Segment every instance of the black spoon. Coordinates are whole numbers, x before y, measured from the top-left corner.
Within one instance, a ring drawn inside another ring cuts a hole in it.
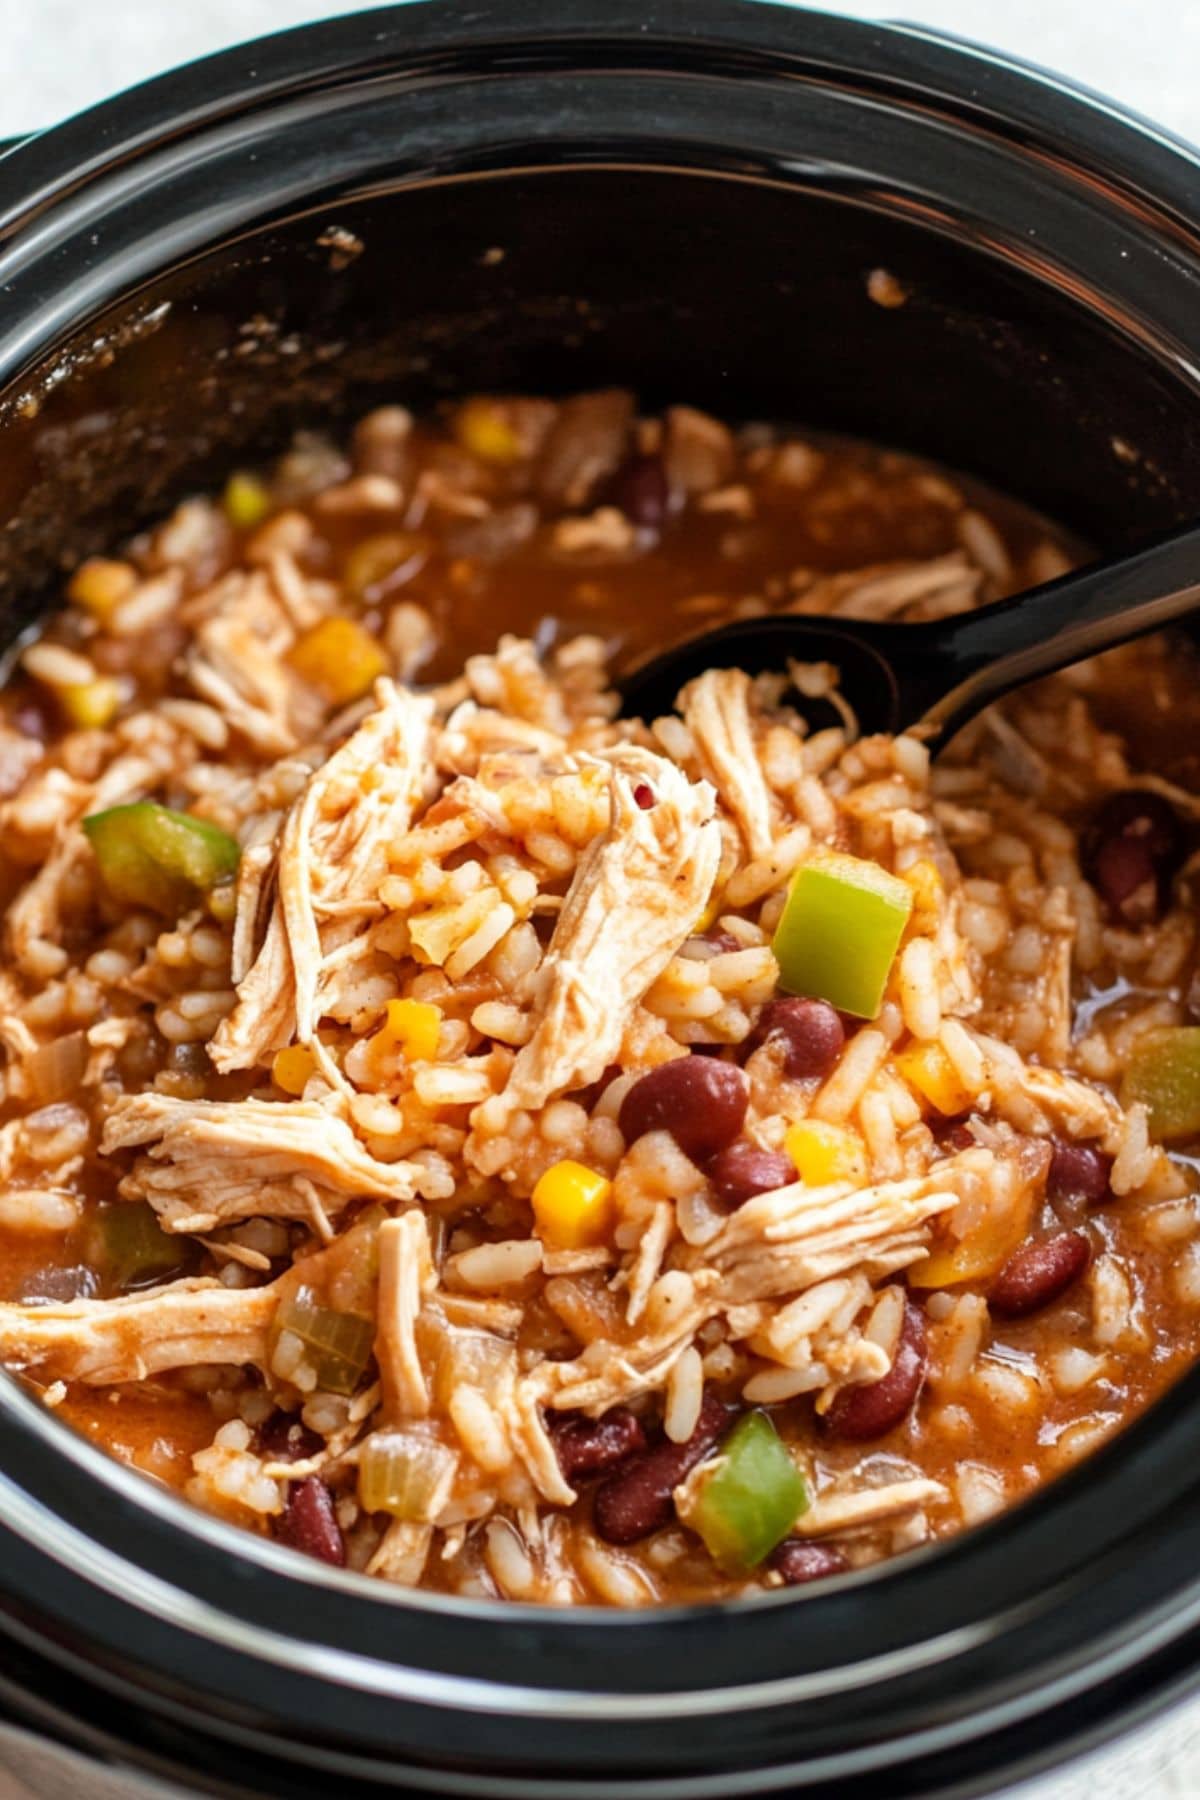
[[[712,667],[741,667],[751,674],[786,670],[789,661],[833,663],[840,670],[840,691],[854,711],[863,733],[900,731],[920,722],[938,727],[940,748],[977,712],[1012,689],[1174,622],[1200,606],[1200,525],[1192,525],[1115,560],[1095,564],[972,613],[912,624],[784,614],[754,616],[689,639],[632,669],[618,683],[627,715],[651,717],[670,711],[683,684]]]

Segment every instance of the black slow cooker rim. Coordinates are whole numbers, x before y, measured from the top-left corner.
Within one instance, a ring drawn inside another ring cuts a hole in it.
[[[1083,1691],[1124,1677],[1156,1647],[1188,1643],[1200,1608],[1200,1579],[1179,1581],[1178,1568],[1198,1569],[1196,1491],[1188,1472],[1190,1404],[1200,1392],[1196,1374],[1087,1466],[971,1536],[800,1598],[781,1596],[730,1608],[669,1609],[651,1615],[573,1614],[384,1593],[308,1566],[195,1514],[65,1435],[8,1381],[0,1385],[0,1602],[12,1629],[77,1667],[107,1662],[106,1679],[177,1711],[189,1696],[228,1732],[290,1731],[294,1739],[429,1760],[444,1752],[444,1713],[470,1700],[471,1738],[457,1759],[476,1767],[513,1760],[512,1732],[495,1728],[501,1704],[544,1731],[538,1764],[575,1752],[587,1723],[586,1768],[598,1778],[680,1765],[679,1740],[661,1748],[634,1722],[688,1716],[688,1758],[707,1757],[718,1792],[745,1766],[773,1763],[782,1782],[795,1738],[786,1710],[830,1644],[905,1643],[909,1615],[945,1621],[935,1663],[978,1703],[969,1717],[948,1693],[941,1718],[915,1727],[914,1671],[888,1678],[890,1704],[847,1751],[835,1745],[861,1707],[862,1657],[824,1676],[824,1701],[840,1700],[826,1731],[809,1736],[805,1768],[869,1776],[894,1755],[892,1732],[906,1735],[906,1755],[927,1755],[1043,1711],[1056,1691],[1079,1731],[1096,1728]],[[672,60],[853,82],[981,123],[1030,152],[1099,178],[1178,248],[1181,262],[1200,267],[1187,193],[1197,160],[1187,148],[1069,91],[1059,80],[910,31],[721,0],[657,8],[567,3],[549,26],[536,0],[498,7],[440,0],[285,33],[161,78],[19,148],[0,162],[0,379],[10,379],[47,341],[22,329],[49,297],[56,244],[68,238],[92,185],[245,109],[261,113],[287,97],[378,69],[380,54],[442,75],[454,56],[493,70],[567,57],[659,70]],[[312,1671],[273,1666],[269,1643],[363,1645],[385,1621],[407,1623],[419,1638],[420,1668],[382,1657],[356,1709],[354,1669],[345,1661]],[[182,1595],[222,1591],[230,1592],[224,1615],[260,1632],[255,1646],[218,1643],[211,1621],[187,1618]],[[487,1682],[479,1627],[503,1634],[506,1659],[521,1666],[524,1694]],[[682,1708],[661,1691],[686,1668]],[[1012,1670],[1022,1644],[1039,1688]],[[1125,1511],[1117,1529],[1105,1510],[1119,1491]],[[604,1742],[604,1725],[621,1720],[622,1743]],[[101,1620],[88,1618],[97,1589],[105,1593]],[[1146,1701],[1135,1680],[1122,1705]],[[151,1594],[144,1570],[167,1584]],[[532,1767],[515,1790],[532,1792]],[[689,1773],[688,1794],[708,1788]]]
[[[1096,160],[1097,172],[1163,211],[1175,207],[1189,236],[1194,230],[1194,193],[1180,159],[1194,163],[1197,148],[1179,134],[1063,74],[977,42],[902,19],[872,24],[791,4],[793,0],[613,0],[604,7],[568,0],[549,18],[538,0],[400,0],[399,4],[284,29],[193,60],[133,86],[13,145],[0,169],[0,241],[101,170],[150,146],[165,132],[175,139],[206,127],[229,113],[272,104],[281,97],[349,77],[385,74],[395,64],[428,79],[448,64],[530,66],[565,49],[612,60],[614,66],[679,67],[726,52],[747,72],[759,68],[787,73],[852,72],[866,85],[952,104],[963,113],[1082,166]]]
[[[493,80],[527,71],[544,74],[577,58],[593,73],[719,70],[730,85],[760,77],[834,84],[850,78],[858,93],[948,114],[1022,148],[1050,180],[1067,168],[1195,259],[1198,245],[1194,200],[1200,157],[1186,141],[1055,74],[972,43],[909,24],[871,25],[793,6],[789,0],[658,0],[657,6],[622,0],[603,7],[563,0],[549,26],[538,0],[403,0],[400,5],[285,30],[190,63],[122,93],[16,145],[0,158],[0,386],[43,351],[48,332],[65,335],[84,315],[55,315],[54,300],[77,265],[99,271],[85,311],[94,312],[112,269],[100,234],[86,231],[97,198],[106,211],[135,206],[146,224],[165,224],[152,192],[164,155],[190,155],[199,141],[219,142],[223,126],[331,94],[346,83],[365,89],[401,75],[410,93],[437,85],[451,71]],[[559,146],[570,161],[622,162],[615,150],[600,155],[573,144]],[[253,214],[213,214],[211,230],[248,223]],[[460,157],[452,173],[490,173],[488,161]],[[40,322],[36,338],[13,326],[32,317]],[[448,172],[429,166],[423,176],[434,181]],[[1031,257],[1043,254],[1031,230]],[[180,255],[195,247],[181,236]]]

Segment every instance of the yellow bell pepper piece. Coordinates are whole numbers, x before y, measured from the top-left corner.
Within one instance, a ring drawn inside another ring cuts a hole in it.
[[[905,870],[902,879],[912,888],[915,905],[931,909],[936,908],[944,897],[945,889],[940,872],[931,859],[922,858]]]
[[[272,1063],[272,1078],[283,1091],[295,1097],[302,1096],[308,1081],[317,1069],[316,1059],[311,1049],[302,1045],[292,1045],[276,1053]]]
[[[397,999],[387,1002],[385,1023],[372,1039],[373,1045],[385,1052],[398,1047],[410,1061],[430,1061],[436,1056],[442,1017],[440,1009],[433,1004],[409,999]]]
[[[349,704],[367,693],[377,678],[387,672],[388,664],[382,648],[373,636],[359,623],[349,618],[334,616],[324,620],[303,635],[294,646],[288,659],[297,674],[335,705]]]
[[[723,889],[718,893],[715,888],[703,911],[699,916],[693,928],[694,933],[702,934],[710,930],[720,916],[722,909],[724,896]]]
[[[116,716],[121,706],[121,693],[116,681],[108,677],[98,677],[92,681],[59,687],[55,691],[64,712],[71,723],[81,729],[97,729],[108,725]]]
[[[822,1186],[841,1181],[864,1182],[869,1174],[864,1144],[857,1134],[843,1127],[815,1119],[809,1119],[793,1124],[786,1133],[783,1145],[801,1180],[812,1186]]]
[[[903,872],[902,878],[912,891],[913,907],[910,925],[915,934],[932,934],[936,929],[945,900],[945,886],[939,870],[932,860],[923,857]]]
[[[1034,1202],[1034,1195],[1031,1189],[1011,1211],[986,1217],[968,1236],[958,1240],[948,1236],[936,1245],[928,1257],[910,1267],[908,1277],[910,1284],[925,1289],[940,1288],[964,1283],[988,1280],[995,1275],[1027,1236]]]
[[[967,1110],[975,1100],[975,1094],[965,1086],[940,1043],[928,1041],[912,1045],[895,1057],[895,1065],[902,1078],[931,1106],[943,1116],[951,1117]]]
[[[546,1169],[534,1187],[532,1198],[537,1236],[555,1248],[579,1249],[600,1243],[610,1234],[614,1218],[612,1183],[602,1175],[575,1161],[563,1160]]]
[[[455,435],[464,447],[483,462],[505,467],[519,460],[524,452],[522,442],[506,414],[496,403],[485,398],[477,398],[467,402],[459,409],[455,419]]]
[[[137,573],[129,563],[100,557],[92,557],[83,562],[72,576],[67,588],[68,599],[85,608],[102,626],[109,622],[117,606],[131,595],[137,584]]]
[[[265,483],[254,474],[244,471],[235,471],[228,479],[221,502],[229,523],[237,530],[249,531],[259,524],[271,510],[272,500],[271,494]]]

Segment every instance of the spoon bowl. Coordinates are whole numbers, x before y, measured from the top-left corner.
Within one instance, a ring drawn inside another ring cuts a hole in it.
[[[712,667],[739,667],[754,675],[769,671],[787,672],[792,664],[832,663],[838,671],[838,689],[864,733],[895,733],[921,724],[935,732],[938,750],[980,710],[1009,691],[1180,620],[1200,607],[1200,525],[1194,524],[1156,540],[1121,558],[1092,565],[974,612],[913,624],[810,616],[794,613],[757,615],[688,639],[634,667],[619,682],[624,713],[652,717],[671,710],[685,684]]]
[[[712,667],[738,667],[753,675],[787,671],[790,664],[833,664],[838,672],[838,689],[861,720],[873,721],[866,729],[892,732],[901,729],[903,698],[897,672],[904,650],[903,635],[925,628],[873,624],[792,614],[764,615],[730,623],[688,640],[638,665],[619,682],[625,713],[651,717],[671,710],[682,687]]]

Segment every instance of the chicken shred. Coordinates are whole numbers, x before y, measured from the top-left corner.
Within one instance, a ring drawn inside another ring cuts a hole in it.
[[[280,757],[297,748],[303,727],[316,725],[314,698],[282,660],[294,642],[295,632],[264,571],[226,575],[202,602],[207,615],[196,624],[194,643],[187,660],[187,675],[196,694],[216,707],[229,723],[263,756]]]
[[[784,1295],[798,1295],[830,1278],[860,1270],[889,1272],[918,1260],[929,1248],[928,1221],[958,1204],[958,1194],[938,1188],[932,1180],[910,1180],[855,1191],[849,1184],[815,1190],[800,1183],[749,1200],[731,1217],[718,1235],[701,1249],[676,1249],[676,1267],[691,1271],[694,1297],[655,1330],[643,1325],[633,1346],[597,1338],[578,1359],[543,1364],[527,1380],[552,1410],[577,1409],[594,1416],[661,1385],[678,1355],[709,1320]],[[749,1320],[729,1318],[730,1338],[748,1335]]]
[[[681,696],[683,715],[698,753],[704,773],[716,788],[724,807],[736,821],[751,859],[766,857],[774,841],[771,812],[771,800],[752,728],[752,680],[740,669],[712,669],[688,684]]]
[[[617,1054],[630,1012],[693,929],[713,886],[720,855],[720,831],[713,816],[714,794],[708,782],[691,783],[674,764],[647,750],[631,746],[612,751],[609,783],[611,816],[607,831],[583,850],[539,974],[538,1016],[531,1038],[520,1050],[503,1092],[481,1105],[471,1120],[476,1134],[500,1131],[516,1111],[543,1106],[554,1094],[594,1082]]]
[[[429,1556],[433,1535],[433,1526],[427,1523],[396,1519],[391,1522],[366,1567],[367,1574],[384,1578],[398,1585],[412,1587],[419,1583]]]
[[[379,913],[378,888],[388,871],[388,846],[406,831],[429,778],[432,703],[382,679],[376,687],[377,708],[311,778],[283,824],[274,865],[275,898],[261,951],[238,987],[239,1002],[215,1034],[209,1049],[215,1066],[223,1072],[256,1066],[292,1040],[312,1045],[334,981],[328,963]],[[239,908],[260,906],[261,882],[255,878],[239,896]]]
[[[931,1175],[858,1188],[846,1183],[813,1189],[801,1183],[754,1197],[732,1215],[715,1239],[692,1256],[699,1266],[720,1271],[722,1301],[727,1307],[799,1292],[879,1257],[889,1260],[898,1251],[914,1262],[928,1247],[927,1222],[957,1206],[960,1197],[936,1170]]]
[[[34,1373],[43,1380],[78,1381],[93,1385],[139,1381],[164,1371],[196,1365],[222,1364],[266,1366],[268,1334],[277,1301],[274,1285],[234,1290],[208,1278],[179,1280],[149,1292],[110,1300],[77,1300],[62,1304],[0,1305],[0,1357],[8,1366]]]
[[[144,1198],[155,1208],[164,1229],[171,1232],[207,1232],[234,1221],[261,1216],[312,1220],[315,1202],[322,1211],[338,1211],[351,1199],[366,1197],[404,1201],[413,1198],[422,1170],[408,1162],[382,1163],[372,1157],[344,1121],[319,1104],[301,1101],[285,1103],[248,1099],[236,1102],[191,1101],[152,1092],[118,1098],[105,1124],[101,1146],[103,1154],[134,1147],[151,1147],[120,1185],[126,1198]]]
[[[415,1338],[415,1326],[424,1296],[436,1285],[427,1220],[419,1211],[412,1210],[382,1223],[378,1235],[379,1283],[375,1351],[381,1377],[385,1415],[391,1423],[426,1417],[429,1411],[430,1397]]]

